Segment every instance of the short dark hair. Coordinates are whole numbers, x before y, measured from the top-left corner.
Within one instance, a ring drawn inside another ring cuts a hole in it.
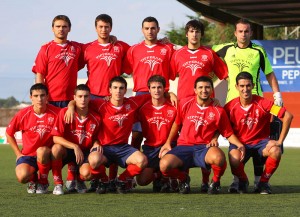
[[[159,75],[155,75],[151,76],[148,80],[147,84],[148,88],[150,88],[150,84],[153,82],[158,82],[162,84],[165,89],[166,85],[166,81],[164,77]]]
[[[69,16],[63,15],[58,15],[55,17],[54,18],[52,22],[52,27],[54,27],[54,25],[55,21],[60,20],[62,20],[68,23],[68,24],[71,29],[71,22],[69,18],[67,17]]]
[[[145,18],[142,22],[142,28],[145,21],[146,22],[155,22],[158,28],[159,26],[159,24],[156,18],[149,16]]]
[[[253,85],[253,76],[248,72],[242,71],[244,72],[240,72],[237,76],[236,79],[236,83],[238,86],[238,81],[242,79],[250,80]]]
[[[249,25],[251,30],[252,30],[252,25],[250,21],[244,18],[239,19],[238,21],[236,21],[235,25],[235,29],[236,31],[237,24],[244,24]]]
[[[90,94],[90,88],[85,84],[81,84],[77,85],[74,91],[74,94],[76,94],[76,92],[80,90],[84,91],[88,91]]]
[[[48,89],[46,85],[42,83],[37,83],[33,85],[32,85],[30,89],[30,94],[32,97],[32,92],[35,90],[44,90],[47,96],[48,94]]]
[[[187,33],[191,27],[192,28],[199,30],[201,32],[201,36],[205,35],[204,34],[204,26],[202,22],[198,20],[194,19],[192,20],[191,20],[188,22],[187,23],[185,27],[185,33]]]
[[[194,88],[198,87],[197,86],[197,83],[200,82],[209,82],[210,83],[212,88],[214,88],[213,82],[211,78],[207,76],[201,76],[197,78],[194,83]]]
[[[100,21],[102,21],[106,23],[109,23],[112,28],[112,26],[113,24],[111,16],[110,16],[106,14],[102,14],[98,15],[95,19],[95,27],[97,26],[97,22]]]
[[[109,84],[109,88],[113,87],[112,86],[113,81],[114,82],[118,82],[124,84],[126,89],[127,89],[127,82],[124,78],[120,76],[115,76],[117,77],[113,77],[110,81]]]

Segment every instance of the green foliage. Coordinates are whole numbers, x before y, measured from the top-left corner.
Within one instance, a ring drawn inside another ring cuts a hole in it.
[[[18,102],[12,95],[11,97],[9,97],[6,99],[0,99],[0,108],[9,108],[15,106],[19,104],[19,100]]]
[[[222,179],[222,193],[218,195],[200,194],[201,174],[200,168],[194,168],[190,170],[191,180],[191,194],[185,195],[181,195],[177,193],[152,193],[151,184],[147,186],[134,189],[132,193],[121,195],[110,193],[103,195],[99,195],[95,193],[79,194],[67,194],[60,196],[53,195],[51,191],[45,195],[29,195],[26,191],[26,186],[17,182],[15,175],[15,157],[10,147],[6,145],[0,145],[0,169],[1,173],[0,180],[1,185],[0,190],[0,203],[1,207],[0,212],[0,216],[70,216],[74,217],[91,216],[99,216],[104,217],[108,216],[137,217],[162,216],[166,217],[187,216],[191,217],[196,216],[208,216],[212,217],[237,216],[257,217],[272,216],[300,216],[299,202],[300,200],[300,188],[299,184],[300,176],[299,170],[300,164],[299,157],[300,153],[300,149],[296,149],[286,148],[279,167],[271,180],[273,195],[261,195],[252,193],[240,195],[227,193],[227,188],[233,178],[230,172],[229,164]],[[250,180],[250,190],[252,190],[253,176],[252,161],[250,160],[246,165],[246,170]],[[53,190],[52,176],[50,171],[49,178],[50,184],[49,191]],[[64,167],[63,175],[66,175],[66,167]],[[227,153],[227,148],[223,150]]]

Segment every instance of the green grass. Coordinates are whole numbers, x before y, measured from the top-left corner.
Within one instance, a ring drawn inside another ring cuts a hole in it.
[[[225,217],[230,216],[253,216],[257,217],[266,216],[300,216],[300,175],[299,171],[300,165],[299,157],[300,153],[300,149],[290,149],[286,148],[280,166],[271,180],[273,195],[268,195],[250,194],[238,195],[227,194],[227,189],[232,177],[228,167],[222,180],[222,194],[216,195],[200,194],[199,189],[201,181],[200,168],[195,168],[190,170],[192,192],[188,195],[180,195],[176,193],[164,194],[154,194],[151,190],[152,185],[145,187],[139,187],[133,190],[133,192],[125,195],[121,195],[109,193],[104,195],[98,195],[94,193],[82,194],[67,194],[60,196],[56,196],[51,193],[44,195],[31,195],[26,193],[26,186],[17,182],[14,171],[15,165],[15,157],[9,146],[0,145],[0,216],[81,216],[99,216],[103,217],[108,216],[132,217],[137,216],[182,216],[186,217],[195,216],[221,216]],[[250,190],[252,190],[253,176],[252,162],[250,160],[246,167],[250,180]],[[48,177],[51,182],[50,190],[53,191],[52,174]]]

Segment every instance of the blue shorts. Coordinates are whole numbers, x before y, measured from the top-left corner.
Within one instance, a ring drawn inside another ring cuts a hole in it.
[[[137,149],[128,144],[120,144],[118,145],[107,145],[103,146],[103,153],[106,158],[107,158],[107,163],[104,165],[107,167],[111,166],[110,165],[115,163],[119,165],[120,167],[125,168],[127,167],[126,161],[134,152],[138,151]]]
[[[63,166],[71,162],[77,163],[76,162],[76,157],[73,149],[70,149],[66,148],[67,155],[66,156],[63,160],[62,163],[63,161]],[[88,163],[88,157],[91,152],[88,150],[84,150],[86,151],[83,151],[84,156],[84,160],[82,164],[81,165],[85,163]],[[92,151],[94,151],[93,149]]]
[[[146,145],[142,145],[143,153],[147,158],[148,159],[148,163],[147,168],[159,169],[159,160],[160,162],[159,154],[161,147],[154,147]]]
[[[200,167],[209,170],[211,169],[211,166],[205,163],[205,157],[209,148],[210,147],[206,147],[206,145],[202,145],[184,146],[180,146],[180,145],[175,147],[166,154],[172,154],[176,156],[183,161],[183,165],[182,169],[185,170],[194,167]]]
[[[243,162],[245,165],[250,158],[251,157],[257,156],[260,160],[261,163],[264,164],[266,160],[266,157],[263,156],[263,150],[266,146],[269,141],[269,139],[264,139],[266,140],[261,140],[258,144],[254,145],[246,144],[245,147],[246,151],[245,156]],[[237,149],[237,146],[230,144],[229,148],[229,152],[233,149]]]
[[[71,100],[68,100],[64,101],[49,101],[49,105],[50,104],[54,106],[61,108],[63,108],[67,107],[70,101]]]
[[[37,158],[36,156],[23,156],[21,157],[17,160],[16,165],[17,167],[20,164],[24,163],[29,165],[35,168],[36,171],[38,171]]]
[[[137,122],[133,124],[132,131],[137,132],[142,132],[142,130],[141,123],[139,122]],[[136,95],[135,96],[143,95],[147,94],[151,94],[149,92],[145,92],[139,91],[141,92],[136,92]]]

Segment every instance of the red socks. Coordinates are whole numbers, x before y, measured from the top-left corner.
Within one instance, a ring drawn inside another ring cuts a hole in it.
[[[135,176],[141,173],[142,169],[139,167],[133,164],[129,164],[126,169],[118,178],[118,179],[122,181],[126,181],[127,178],[131,179]]]
[[[68,165],[67,176],[67,180],[76,180],[77,174],[76,175],[77,171],[77,168],[76,163],[73,162],[69,162]]]
[[[111,164],[109,168],[109,180],[113,180],[117,177],[118,171],[118,165],[116,164]]]
[[[46,164],[43,164],[39,162],[37,162],[38,167],[39,171],[39,174],[38,183],[45,185],[48,184],[48,175],[51,165],[51,163],[50,162]]]
[[[165,172],[162,172],[163,176],[165,177],[169,177],[173,179],[178,179],[180,181],[185,181],[185,180],[187,176],[186,172],[181,171],[176,168],[172,168],[174,169],[171,169]]]
[[[232,174],[238,177],[239,179],[239,180],[243,181],[247,181],[248,179],[246,174],[244,170],[244,164],[242,163],[241,162],[237,168],[231,168]]]
[[[63,184],[62,175],[62,160],[52,160],[52,170],[54,182],[55,185],[59,184]]]
[[[101,179],[102,182],[108,182],[109,180],[108,181],[108,176],[106,174],[106,169],[104,165],[100,165],[99,167],[94,169],[90,168],[93,179]]]
[[[212,179],[215,182],[219,182],[221,177],[224,173],[227,166],[226,160],[222,166],[212,165],[211,166],[211,167],[213,171],[214,175]]]
[[[261,177],[260,182],[268,182],[271,177],[278,167],[280,162],[280,160],[277,160],[270,157],[268,157],[265,164],[265,169]]]

